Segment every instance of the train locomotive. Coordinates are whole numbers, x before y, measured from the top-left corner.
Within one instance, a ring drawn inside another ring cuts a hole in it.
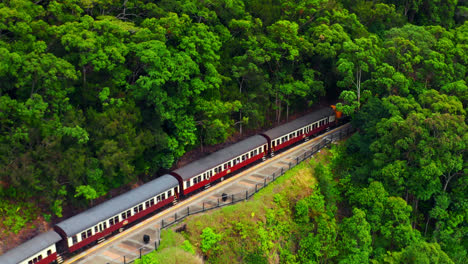
[[[101,241],[112,234],[122,231],[127,226],[140,220],[149,214],[172,205],[175,200],[183,198],[229,176],[234,172],[250,164],[274,155],[280,150],[300,141],[305,140],[337,124],[336,111],[330,107],[318,110],[297,119],[236,143],[173,171],[125,193],[67,219],[55,225],[54,230],[41,234],[0,256],[0,264],[46,264],[56,262],[61,256],[70,254]]]

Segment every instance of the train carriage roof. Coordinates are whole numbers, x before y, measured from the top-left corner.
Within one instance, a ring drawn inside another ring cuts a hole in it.
[[[5,264],[16,264],[21,262],[29,258],[34,256],[43,250],[53,245],[57,242],[61,240],[61,238],[56,232],[52,231],[48,231],[37,236],[29,240],[24,243],[0,256],[0,263]]]
[[[334,115],[333,108],[328,107],[313,112],[304,116],[282,125],[274,128],[262,133],[267,136],[272,140],[276,139],[280,137],[288,134],[317,121],[327,116]]]
[[[204,172],[221,164],[241,155],[254,149],[262,145],[267,144],[267,140],[263,136],[255,135],[239,142],[222,149],[207,156],[191,163],[174,171],[178,175],[185,181]]]
[[[158,194],[178,186],[178,180],[173,176],[166,174],[139,187],[111,199],[103,203],[81,213],[65,220],[56,225],[58,227],[63,230],[68,238],[90,228],[101,222],[141,203]]]

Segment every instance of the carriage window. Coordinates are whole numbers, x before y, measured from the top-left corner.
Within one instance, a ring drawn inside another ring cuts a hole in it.
[[[143,205],[141,203],[139,206],[139,211],[142,211],[143,209]]]
[[[168,192],[168,196],[169,198],[172,194],[172,191],[170,189]]]
[[[150,206],[153,206],[154,204],[154,199],[153,197],[150,201]]]
[[[42,260],[42,255],[39,255],[38,258],[39,261]]]
[[[150,207],[149,202],[150,201],[146,201],[145,204],[145,208],[149,208]]]
[[[114,219],[115,224],[117,224],[119,221],[119,216],[115,216]]]
[[[52,254],[52,251],[50,250],[48,250],[47,253],[48,256]]]
[[[34,258],[33,261],[33,263],[37,263],[37,258]]]
[[[157,196],[157,202],[160,202],[161,199],[160,196]]]
[[[134,212],[135,214],[138,213],[138,207],[134,207]]]
[[[126,213],[125,212],[121,214],[122,219],[124,220],[128,217],[126,217]]]
[[[77,242],[77,237],[75,234],[72,238],[72,244],[76,244]]]
[[[198,182],[201,182],[202,178],[201,176],[198,176]],[[169,197],[170,195],[170,190],[168,195]]]
[[[114,224],[114,219],[110,219],[109,222],[109,226],[115,225]]]
[[[162,200],[163,200],[167,199],[165,198],[165,194],[163,192],[162,196]]]
[[[29,264],[33,264],[33,261],[31,260],[27,263]]]
[[[82,232],[81,235],[81,240],[85,240],[86,238],[86,232]]]
[[[96,226],[93,228],[95,229],[95,233],[98,233],[98,227]]]
[[[223,167],[224,170],[228,169],[227,168],[227,164],[224,164]]]
[[[212,175],[212,171],[209,171],[209,175],[211,178]]]
[[[92,230],[90,229],[88,230],[87,231],[87,237],[90,237],[92,234]]]

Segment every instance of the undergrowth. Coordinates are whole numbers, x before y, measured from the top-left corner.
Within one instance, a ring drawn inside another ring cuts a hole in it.
[[[12,232],[13,233],[18,234],[19,231],[29,223],[33,222],[37,217],[40,211],[33,203],[23,202],[12,202],[6,199],[0,198],[0,222],[4,225],[3,232],[6,236],[7,235]],[[35,228],[32,225],[31,228]]]
[[[161,243],[157,251],[152,252],[135,261],[135,264],[174,264],[178,263],[191,264],[199,264],[203,263],[202,259],[195,254],[195,250],[189,241],[187,240],[180,234],[169,229],[167,230],[163,230],[161,234]]]

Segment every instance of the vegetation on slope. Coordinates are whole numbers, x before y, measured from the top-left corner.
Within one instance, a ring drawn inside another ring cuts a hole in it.
[[[192,216],[185,221],[186,229],[182,234],[186,237],[185,243],[195,246],[199,255],[204,257],[207,263],[454,263],[437,242],[426,242],[419,231],[411,227],[411,207],[401,198],[389,195],[384,189],[382,183],[374,181],[368,187],[353,191],[343,188],[346,179],[334,179],[331,169],[342,153],[340,149],[334,147],[331,152],[324,151],[311,160],[303,162],[254,196],[251,200],[200,215]],[[144,263],[158,263],[159,254],[145,256]],[[162,240],[172,240],[173,234],[169,232],[169,236],[163,235]]]
[[[159,247],[157,251],[154,251],[144,256],[140,259],[135,260],[135,264],[175,264],[179,263],[190,264],[200,264],[204,261],[198,256],[196,254],[194,247],[180,234],[169,229],[167,230],[163,230],[161,236],[163,238]]]

